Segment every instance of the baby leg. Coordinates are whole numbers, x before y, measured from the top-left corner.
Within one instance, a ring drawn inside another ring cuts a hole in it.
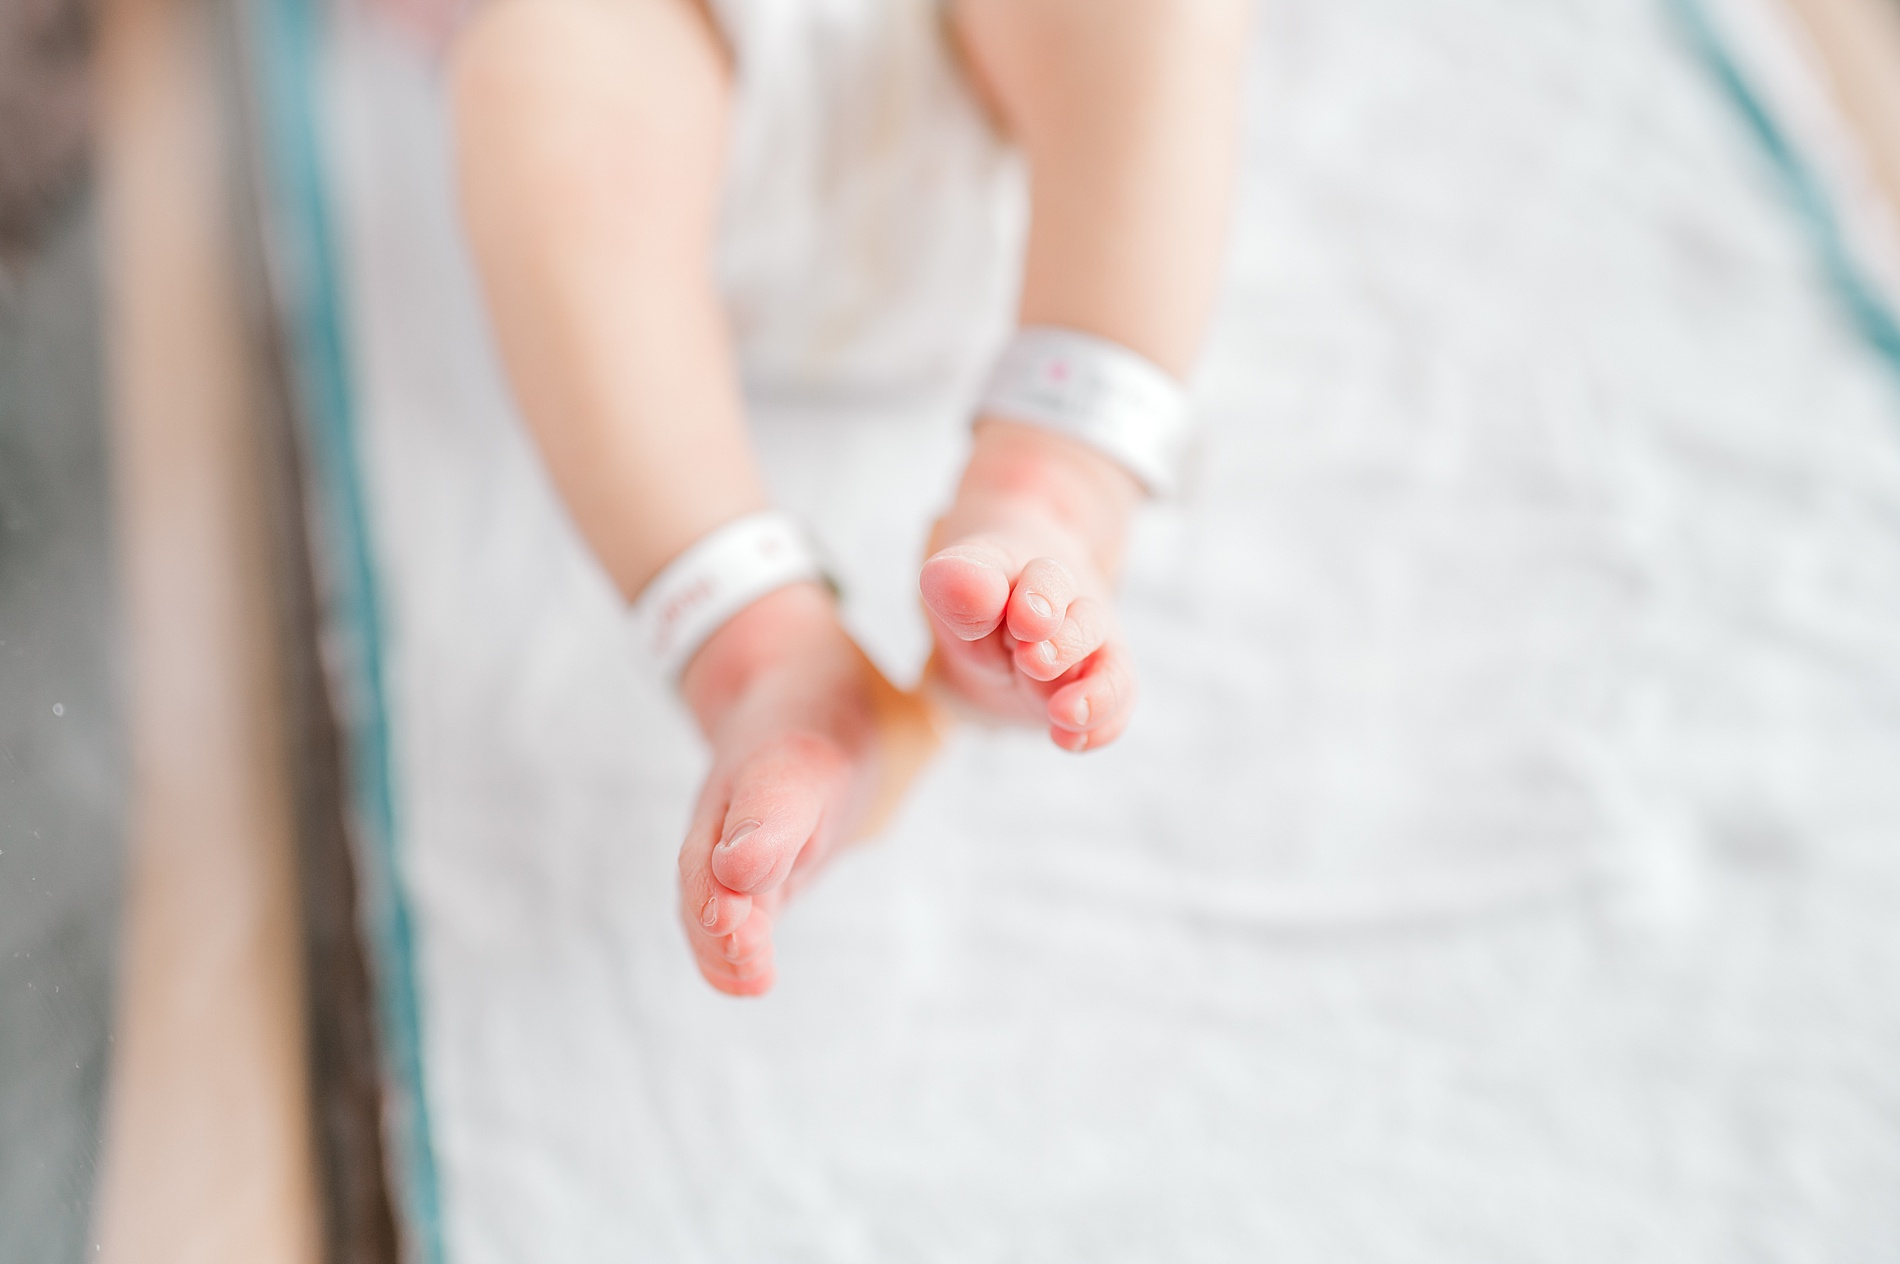
[[[1078,330],[1129,348],[1178,378],[1186,374],[1200,342],[1214,290],[1237,147],[1239,85],[1247,12],[1246,0],[956,0],[953,23],[975,85],[1029,160],[1032,212],[1019,312],[1021,323]],[[968,701],[1000,717],[1043,723],[1065,750],[1099,747],[1122,731],[1134,698],[1134,677],[1108,602],[1125,531],[1142,491],[1125,469],[1075,439],[1003,419],[978,417],[973,453],[952,508],[940,523],[920,583],[936,636],[935,672]]]
[[[629,602],[677,555],[721,525],[766,507],[767,499],[743,423],[741,395],[711,264],[731,92],[725,53],[704,11],[685,0],[495,0],[459,37],[451,65],[464,213],[498,342],[519,404],[562,497],[592,549]],[[713,747],[713,764],[681,860],[681,912],[691,946],[707,980],[733,994],[760,993],[772,983],[770,918],[791,885],[854,835],[929,746],[920,718],[850,644],[826,590],[805,582],[762,597],[715,632],[686,665],[680,688]]]
[[[713,528],[768,505],[746,433],[741,395],[711,263],[731,90],[725,56],[708,21],[684,0],[495,0],[459,35],[451,62],[462,208],[496,335],[516,398],[564,501],[600,561],[630,600],[673,558]]]

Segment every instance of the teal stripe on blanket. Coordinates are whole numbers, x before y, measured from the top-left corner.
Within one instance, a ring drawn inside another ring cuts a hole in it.
[[[1858,331],[1895,372],[1900,374],[1900,323],[1877,286],[1870,280],[1846,242],[1837,213],[1820,181],[1775,119],[1730,52],[1702,0],[1663,0],[1667,9],[1775,169],[1811,241],[1828,280],[1844,304]]]
[[[384,668],[383,617],[359,454],[340,279],[325,193],[317,78],[323,15],[318,0],[246,0],[245,11],[255,105],[261,119],[271,264],[285,319],[301,435],[312,478],[327,621],[343,650],[340,708],[346,728],[365,929],[371,940],[392,1149],[408,1255],[427,1264],[442,1264],[444,1257],[437,1176],[426,1092],[412,922],[402,875]]]

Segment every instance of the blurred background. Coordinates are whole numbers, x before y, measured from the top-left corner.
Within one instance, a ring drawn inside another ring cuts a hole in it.
[[[316,627],[294,446],[255,202],[242,16],[237,6],[191,2],[123,5],[8,0],[0,19],[0,514],[5,769],[0,785],[0,1259],[394,1259],[393,1227],[381,1187],[374,1067],[329,1065],[330,1088],[311,1076],[354,1036],[370,1057],[365,985],[347,888],[330,910],[303,903],[347,875],[329,715],[314,660]],[[310,1008],[332,984],[305,985],[306,970],[356,991],[354,1007],[326,1014]]]
[[[1158,674],[1155,755],[1110,768],[1125,810],[1069,804],[1134,834],[1095,888],[1050,896],[1046,873],[925,858],[1020,826],[971,806],[1017,755],[969,738],[905,834],[810,917],[840,925],[788,950],[808,976],[755,1025],[694,992],[657,888],[694,763],[674,721],[623,734],[614,715],[662,706],[615,672],[612,610],[538,481],[489,358],[453,236],[438,57],[459,8],[288,0],[0,0],[0,1262],[529,1259],[1589,1259],[1900,1259],[1899,819],[1890,781],[1900,703],[1900,357],[1900,6],[1889,0],[1563,5],[1418,4],[1377,42],[1389,6],[1262,1],[1249,162],[1231,283],[1200,392],[1215,430],[1198,500],[1159,512],[1131,586],[1136,633],[1165,646],[1179,553],[1278,529],[1316,552],[1238,549],[1225,561],[1263,576],[1259,606],[1196,605],[1208,654],[1275,660],[1232,688],[1309,726],[1203,750],[1194,726],[1224,705],[1220,679]],[[899,672],[917,648],[909,591],[879,578],[918,532],[874,503],[823,517],[838,470],[945,464],[955,403],[919,403],[911,448],[841,407],[826,448],[801,449],[825,409],[760,403],[763,448],[862,578],[866,642]],[[1356,514],[1429,487],[1486,510],[1453,577],[1543,611],[1512,623],[1399,542],[1441,522]],[[1531,562],[1632,596],[1631,624],[1476,547],[1557,500],[1578,514]],[[1367,641],[1420,631],[1446,656],[1341,658],[1322,606]],[[1368,358],[1369,343],[1447,324],[1464,286],[1493,303],[1487,322]],[[1298,819],[1251,870],[1203,841],[1253,824]],[[1526,428],[1436,423],[1494,387]],[[1702,682],[1646,712],[1618,691],[1649,674]],[[892,893],[919,931],[853,920],[851,897]],[[1283,520],[1236,509],[1269,494],[1223,478],[1253,461],[1271,473]],[[1419,703],[1437,669],[1479,680],[1472,704]],[[1508,213],[1512,171],[1550,184],[1521,220]],[[1630,656],[1571,662],[1562,625]],[[1018,885],[1041,892],[1037,914],[983,912]],[[1145,866],[1233,879],[1177,893]],[[477,621],[499,629],[479,656],[455,645]],[[1503,85],[1480,100],[1456,72],[1477,67]],[[865,945],[895,943],[897,966],[860,967]],[[1331,418],[1307,447],[1278,421]],[[1298,761],[1337,740],[1364,762]],[[1473,469],[1516,479],[1495,504]],[[1511,131],[1516,92],[1544,130]],[[604,860],[631,819],[633,861]],[[1157,1094],[1139,1120],[1103,1107]],[[899,481],[924,506],[940,478]],[[1205,814],[1170,824],[1171,793]]]

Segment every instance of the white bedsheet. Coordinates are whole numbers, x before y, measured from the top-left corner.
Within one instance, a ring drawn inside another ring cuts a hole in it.
[[[1236,234],[1198,394],[1207,425],[1186,498],[1148,512],[1134,546],[1123,607],[1147,692],[1127,739],[1078,761],[1031,735],[962,733],[883,842],[845,859],[783,921],[778,990],[754,1004],[720,999],[696,979],[673,919],[673,858],[704,757],[682,713],[636,670],[610,589],[567,524],[510,408],[456,229],[438,84],[429,68],[361,21],[338,30],[326,88],[372,507],[390,614],[402,861],[416,909],[425,1060],[451,1261],[1900,1260],[1900,385],[1853,333],[1749,136],[1650,0],[1263,0]],[[893,673],[915,673],[925,646],[913,588],[924,528],[955,476],[969,376],[1000,325],[1011,194],[966,133],[968,167],[939,193],[971,209],[969,303],[943,303],[921,369],[835,391],[775,389],[799,361],[776,336],[750,346],[757,434],[781,500],[809,516],[844,568],[854,626]],[[1797,56],[1775,72],[1839,178],[1853,160]],[[1773,13],[1725,5],[1772,35]]]

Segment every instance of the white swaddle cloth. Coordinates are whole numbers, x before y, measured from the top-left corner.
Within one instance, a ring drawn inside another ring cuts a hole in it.
[[[945,43],[941,0],[713,0],[735,62],[736,105],[728,162],[718,268],[751,394],[780,401],[922,394],[958,382],[994,344],[1013,296],[1015,248],[1025,208],[1018,165],[984,120]]]
[[[440,102],[428,73],[373,31],[346,24],[331,61],[334,161],[377,544],[388,596],[402,862],[415,904],[426,1076],[452,1261],[1511,1260],[1881,1258],[1900,1237],[1900,1009],[1893,1001],[1900,880],[1900,406],[1886,368],[1853,336],[1750,138],[1651,0],[1262,0],[1240,193],[1221,301],[1195,395],[1206,426],[1179,499],[1144,514],[1121,602],[1145,697],[1121,744],[1077,760],[1033,734],[959,734],[883,842],[843,858],[780,921],[780,986],[760,1004],[717,998],[696,977],[674,921],[674,859],[704,755],[674,703],[627,660],[618,600],[569,527],[511,411],[456,231]],[[1006,322],[1021,189],[953,74],[930,3],[720,3],[741,75],[723,261],[757,435],[778,500],[812,524],[845,583],[852,627],[893,674],[915,673],[926,647],[914,584],[926,525],[955,480],[971,398]]]

